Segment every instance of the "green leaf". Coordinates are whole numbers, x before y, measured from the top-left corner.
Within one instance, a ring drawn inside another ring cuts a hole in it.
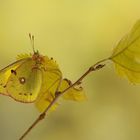
[[[114,50],[112,56],[110,58],[115,64],[117,72],[118,72],[120,76],[126,77],[133,83],[140,83],[140,20],[138,20],[135,25],[134,25],[132,29],[118,44]]]

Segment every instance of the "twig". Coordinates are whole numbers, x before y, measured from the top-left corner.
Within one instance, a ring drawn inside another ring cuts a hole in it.
[[[102,59],[104,60],[99,61],[89,68],[79,79],[67,88],[65,89],[60,93],[59,92],[55,93],[56,96],[55,97],[51,103],[49,105],[44,112],[39,115],[39,116],[33,123],[25,132],[19,139],[19,140],[23,140],[28,133],[42,120],[44,119],[49,110],[52,106],[53,105],[55,104],[59,97],[63,95],[65,93],[70,89],[76,85],[80,82],[90,73],[94,71],[96,71],[104,67],[105,65],[106,64],[102,64],[100,63],[104,62],[108,60],[108,58],[106,59]]]

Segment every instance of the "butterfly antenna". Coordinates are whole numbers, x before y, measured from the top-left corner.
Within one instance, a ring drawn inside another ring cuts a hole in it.
[[[29,33],[29,36],[31,43],[32,48],[34,53],[35,53],[34,42],[34,36]]]

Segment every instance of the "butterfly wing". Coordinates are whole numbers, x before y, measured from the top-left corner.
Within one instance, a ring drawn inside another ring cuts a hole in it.
[[[6,90],[6,86],[5,86],[9,77],[10,76],[12,71],[13,71],[20,65],[24,62],[28,60],[30,58],[25,58],[27,59],[21,59],[15,62],[0,70],[0,94],[8,95]]]
[[[61,82],[62,76],[62,74],[58,66],[54,60],[50,59],[47,57],[45,57],[45,61],[43,65],[44,68],[42,70],[43,76],[42,81],[42,85],[40,93],[35,103],[35,105],[40,112],[43,112],[49,105],[54,98],[55,96],[55,91],[58,89]],[[54,110],[56,108],[56,104],[50,109]]]
[[[30,60],[26,61],[19,66],[10,76],[6,85],[6,89],[9,95],[10,96],[16,100],[22,102],[30,103],[31,102],[35,101],[37,97],[41,87],[42,79],[42,71],[35,67],[34,68],[35,64],[35,60],[34,62],[31,58]]]

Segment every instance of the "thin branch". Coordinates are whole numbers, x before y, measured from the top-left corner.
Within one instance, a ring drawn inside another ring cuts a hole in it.
[[[81,82],[82,82],[83,79],[90,73],[94,71],[96,71],[104,67],[105,65],[106,64],[102,64],[100,63],[104,62],[108,60],[108,58],[106,59],[102,59],[104,60],[99,61],[89,68],[79,79],[67,88],[65,89],[64,89],[60,94],[57,90],[55,94],[56,95],[52,102],[51,102],[44,112],[39,115],[39,116],[33,123],[25,132],[19,139],[19,140],[23,140],[34,127],[42,120],[43,120],[50,109],[56,102],[59,98],[61,96],[66,93],[69,89],[73,88],[73,87]]]

